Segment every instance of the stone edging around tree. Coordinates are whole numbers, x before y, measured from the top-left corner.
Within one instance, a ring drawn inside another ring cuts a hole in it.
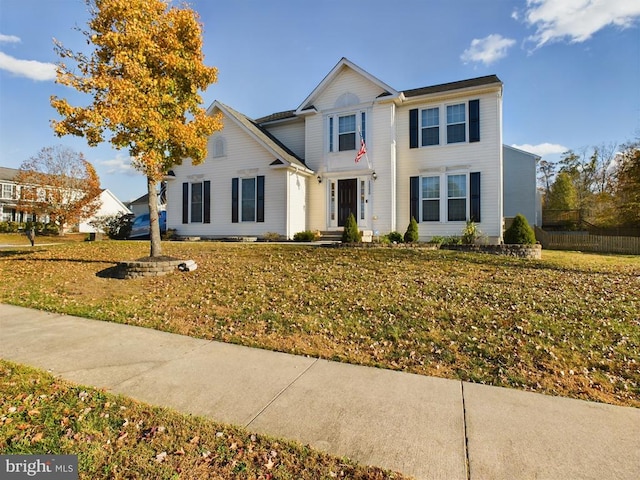
[[[147,277],[164,276],[177,270],[185,272],[194,270],[198,267],[193,260],[184,260],[167,257],[162,257],[158,259],[147,258],[133,261],[123,261],[118,263],[117,268],[116,278],[125,279],[129,279]]]

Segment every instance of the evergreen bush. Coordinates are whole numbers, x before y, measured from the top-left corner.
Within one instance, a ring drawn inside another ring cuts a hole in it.
[[[361,233],[358,228],[355,217],[352,212],[347,219],[345,223],[342,238],[342,243],[357,243],[361,242],[362,237]]]
[[[535,233],[528,223],[525,217],[521,214],[517,214],[509,228],[504,232],[504,244],[521,244],[530,245],[536,243]]]
[[[404,235],[404,239],[405,243],[414,243],[418,242],[419,238],[418,226],[417,222],[414,217],[412,217],[409,225]]]
[[[401,233],[396,231],[393,231],[386,235],[386,236],[390,243],[397,243],[395,244],[403,243],[404,239],[402,234]]]

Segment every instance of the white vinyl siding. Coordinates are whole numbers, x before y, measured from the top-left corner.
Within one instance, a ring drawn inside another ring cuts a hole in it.
[[[498,91],[452,95],[443,100],[431,98],[423,104],[417,102],[400,107],[396,115],[397,147],[397,159],[396,230],[404,231],[410,222],[410,177],[446,176],[465,173],[469,179],[469,172],[479,172],[481,176],[482,214],[479,226],[490,242],[497,243],[502,235],[502,140],[501,124],[502,120],[501,95]],[[480,123],[482,127],[482,141],[448,144],[443,130],[446,120],[446,105],[468,104],[473,99],[480,99]],[[409,135],[409,111],[416,108],[420,111],[439,106],[441,123],[440,144],[421,148],[410,148]],[[461,222],[447,220],[448,216],[446,205],[448,201],[446,184],[440,183],[440,221],[426,221],[416,218],[419,222],[419,233],[421,240],[427,240],[433,236],[445,236],[460,235],[462,230]],[[467,205],[471,200],[467,189]]]

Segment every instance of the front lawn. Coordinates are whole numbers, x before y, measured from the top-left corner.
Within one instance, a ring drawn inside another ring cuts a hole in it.
[[[0,302],[155,328],[193,336],[366,365],[617,404],[640,408],[640,257],[599,255],[545,251],[542,260],[526,260],[477,254],[397,248],[339,249],[291,245],[206,243],[164,243],[164,254],[197,261],[198,270],[164,277],[122,281],[100,275],[120,260],[140,258],[148,254],[148,242],[104,241],[19,249],[0,250],[0,271],[3,281]]]

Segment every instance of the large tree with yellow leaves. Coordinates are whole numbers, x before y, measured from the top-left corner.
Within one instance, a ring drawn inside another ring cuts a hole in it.
[[[56,51],[61,59],[57,69],[57,82],[92,96],[94,101],[87,107],[72,106],[66,100],[53,96],[50,102],[63,119],[51,121],[56,134],[83,136],[91,147],[108,140],[116,149],[128,148],[134,167],[146,175],[149,194],[151,257],[162,256],[158,218],[157,185],[174,165],[179,165],[184,158],[190,158],[193,164],[201,163],[206,157],[207,138],[222,126],[220,118],[208,116],[203,108],[200,93],[217,80],[217,69],[203,64],[201,28],[197,14],[192,9],[172,7],[166,0],[86,0],[90,11],[89,30],[81,32],[95,49],[89,54],[71,51],[56,41]],[[67,65],[69,59],[73,65]]]

